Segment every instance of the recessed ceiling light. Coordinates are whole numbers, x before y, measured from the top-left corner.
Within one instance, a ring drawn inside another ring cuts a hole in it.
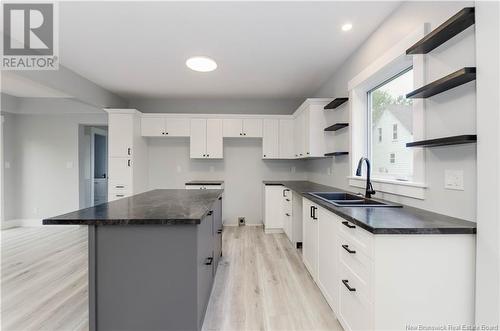
[[[347,23],[343,25],[342,26],[342,30],[344,31],[348,31],[352,29],[352,25],[351,23]]]
[[[217,63],[212,59],[207,57],[201,56],[196,56],[188,59],[187,58],[186,65],[187,67],[195,71],[202,72],[209,72],[215,70],[217,67]]]

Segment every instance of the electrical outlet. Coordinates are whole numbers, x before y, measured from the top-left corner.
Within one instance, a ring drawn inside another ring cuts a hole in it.
[[[246,224],[245,217],[238,217],[238,225],[240,226],[244,226]]]
[[[464,189],[464,185],[463,170],[445,170],[445,187],[446,189],[455,190],[459,190],[463,191]]]

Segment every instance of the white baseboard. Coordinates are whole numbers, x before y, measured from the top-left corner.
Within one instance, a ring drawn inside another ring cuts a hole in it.
[[[223,226],[226,227],[238,227],[239,225],[234,223],[228,224],[224,223]],[[263,225],[262,223],[258,223],[256,224],[247,224],[244,226],[249,226],[262,227]]]
[[[8,221],[3,221],[1,225],[1,229],[3,230],[15,227],[17,227],[21,226],[21,220],[6,220]]]
[[[14,227],[38,227],[43,226],[42,221],[41,219],[13,219],[6,221],[2,222],[2,226],[1,227],[2,229],[6,229]]]
[[[264,231],[266,234],[273,234],[284,233],[284,230],[281,228],[265,228]]]

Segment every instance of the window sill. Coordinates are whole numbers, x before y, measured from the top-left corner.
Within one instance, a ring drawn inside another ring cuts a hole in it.
[[[427,188],[427,185],[423,183],[408,182],[404,182],[395,180],[377,179],[371,179],[372,185],[375,191],[413,198],[423,200],[425,199],[425,192]],[[366,178],[356,176],[352,176],[348,177],[350,186],[361,188],[366,188]]]

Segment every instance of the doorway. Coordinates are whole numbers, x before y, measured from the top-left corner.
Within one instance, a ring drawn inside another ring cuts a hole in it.
[[[80,208],[86,208],[107,202],[108,180],[108,128],[105,126],[80,125],[79,132],[79,144],[80,188]]]

